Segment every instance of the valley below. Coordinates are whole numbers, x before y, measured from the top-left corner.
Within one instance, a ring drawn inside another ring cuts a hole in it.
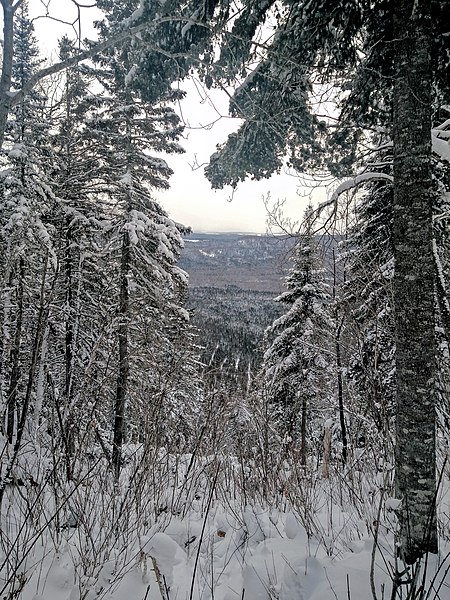
[[[281,313],[282,308],[273,300],[283,290],[283,280],[289,268],[289,260],[294,244],[293,237],[234,233],[193,233],[185,239],[185,247],[179,264],[189,275],[189,298],[187,306],[192,315],[192,322],[198,328],[199,344],[203,349],[201,359],[210,373],[214,373],[214,381],[234,381],[240,386],[244,385],[250,373],[257,373],[262,360],[265,330]]]

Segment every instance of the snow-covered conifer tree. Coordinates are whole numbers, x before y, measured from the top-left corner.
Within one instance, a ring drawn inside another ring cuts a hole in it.
[[[314,409],[324,406],[326,369],[330,362],[328,355],[332,325],[330,314],[331,297],[321,264],[318,243],[311,231],[310,214],[306,214],[305,233],[300,236],[293,259],[293,265],[286,280],[286,291],[275,299],[287,306],[287,311],[272,324],[267,333],[272,340],[269,347],[265,353],[263,370],[266,387],[276,415],[280,422],[282,433],[295,447],[300,441],[300,456],[302,463],[306,464],[308,437],[312,431],[309,425],[310,415],[314,413]]]
[[[388,438],[392,435],[392,421],[395,411],[395,351],[393,335],[393,325],[391,280],[393,275],[392,218],[392,187],[384,183],[375,183],[358,202],[354,224],[349,232],[346,243],[348,279],[344,286],[343,295],[343,303],[347,311],[348,325],[354,333],[355,346],[352,351],[350,376],[355,384],[361,398],[361,411],[374,423],[376,430]]]
[[[180,361],[176,351],[180,340],[188,331],[188,317],[181,300],[187,282],[186,275],[175,265],[183,245],[182,238],[185,229],[171,220],[158,203],[152,198],[151,189],[166,188],[172,172],[160,153],[183,152],[177,140],[182,130],[178,117],[170,105],[178,96],[178,92],[166,86],[154,90],[154,99],[151,103],[143,102],[132,88],[130,80],[132,44],[126,43],[116,50],[97,58],[97,75],[105,90],[102,105],[89,125],[99,141],[101,161],[103,165],[102,179],[105,183],[105,199],[109,206],[111,223],[110,238],[110,263],[117,268],[117,296],[112,299],[118,306],[116,329],[118,352],[114,415],[113,462],[116,476],[120,471],[121,449],[125,436],[125,407],[128,402],[129,414],[147,414],[146,401],[162,407],[161,419],[169,399],[174,400],[174,390],[183,388],[179,381],[171,387],[174,367],[178,375],[186,368],[186,356]],[[129,17],[138,4],[130,0],[118,10],[114,5],[105,5],[106,18],[101,26],[102,34],[115,20]],[[136,419],[136,424],[142,424],[142,419]]]
[[[48,174],[52,153],[47,136],[49,124],[46,119],[45,98],[37,91],[32,91],[22,99],[10,114],[1,178],[3,209],[0,216],[0,242],[3,261],[1,276],[3,335],[2,361],[2,396],[7,412],[7,437],[10,442],[20,443],[30,406],[48,314],[48,295],[51,295],[57,272],[57,262],[54,248],[52,214],[56,201]],[[12,77],[13,86],[19,90],[39,66],[38,51],[32,23],[28,16],[27,2],[23,2],[16,13],[14,34],[15,50]]]
[[[52,222],[55,229],[55,250],[58,261],[58,279],[54,289],[51,316],[51,325],[47,335],[49,359],[46,368],[45,395],[53,402],[35,406],[36,422],[46,420],[65,464],[67,476],[71,480],[82,440],[86,445],[99,436],[96,410],[102,401],[101,389],[105,386],[104,367],[108,360],[108,333],[111,321],[105,312],[104,296],[109,284],[109,278],[103,267],[102,258],[106,252],[105,229],[110,228],[109,213],[104,212],[104,203],[97,201],[105,186],[97,153],[97,142],[86,124],[101,102],[91,89],[92,77],[79,66],[66,71],[60,81],[61,96],[55,106],[49,106],[53,124],[49,137],[53,150],[51,173],[54,190],[58,197],[58,203],[52,216]],[[59,46],[60,60],[67,60],[76,50],[72,41],[63,36]]]

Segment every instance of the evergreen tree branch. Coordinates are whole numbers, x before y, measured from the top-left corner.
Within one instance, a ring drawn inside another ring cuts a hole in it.
[[[317,213],[321,212],[326,208],[336,203],[338,199],[343,193],[355,188],[364,183],[371,181],[383,180],[392,183],[394,178],[391,175],[379,172],[365,172],[353,178],[347,179],[337,187],[330,198],[319,205],[317,209]]]
[[[138,36],[142,31],[150,32],[165,23],[174,21],[187,22],[203,27],[209,27],[204,22],[194,20],[188,17],[174,16],[169,14],[173,4],[172,0],[167,0],[161,10],[161,16],[149,22],[145,21],[134,26],[132,18],[122,24],[121,28],[106,39],[74,55],[42,69],[33,74],[20,90],[11,93],[11,74],[14,52],[13,33],[14,29],[13,24],[14,12],[19,6],[22,0],[13,5],[10,0],[0,0],[3,9],[4,19],[4,45],[2,65],[2,74],[0,82],[0,149],[3,145],[4,137],[8,115],[11,108],[19,104],[28,93],[43,79],[74,66],[99,54],[134,36]],[[155,51],[162,51],[156,47],[151,47]]]

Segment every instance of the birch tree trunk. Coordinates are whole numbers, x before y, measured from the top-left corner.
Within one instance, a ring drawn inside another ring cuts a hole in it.
[[[436,518],[435,407],[434,271],[432,241],[431,114],[432,69],[430,51],[430,0],[396,0],[394,16],[395,66],[393,129],[394,153],[394,221],[395,275],[393,284],[394,310],[396,329],[396,377],[397,399],[396,450],[396,495],[403,500],[399,512],[400,524],[400,556],[410,565],[427,552],[437,552]]]

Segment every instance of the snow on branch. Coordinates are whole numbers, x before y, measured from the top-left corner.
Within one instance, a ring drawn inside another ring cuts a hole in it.
[[[450,162],[450,119],[447,119],[444,123],[431,130],[432,136],[432,148],[433,152],[443,160]]]
[[[329,199],[320,204],[317,209],[318,214],[326,208],[336,203],[340,195],[369,181],[384,180],[392,183],[394,179],[392,175],[379,172],[365,172],[353,178],[347,179],[338,186]],[[432,147],[433,152],[442,160],[450,162],[450,118],[432,130],[431,129]],[[391,142],[382,147],[382,148],[393,146]]]
[[[33,89],[37,82],[49,76],[60,72],[94,56],[120,43],[129,38],[138,36],[141,32],[146,31],[148,32],[164,23],[173,21],[182,22],[188,20],[186,17],[165,15],[161,17],[156,18],[150,22],[144,22],[135,26],[127,26],[123,29],[112,35],[105,40],[97,43],[90,48],[80,52],[73,56],[65,60],[53,64],[38,71],[33,75],[30,78],[20,90],[16,92],[7,92],[10,98],[10,105],[14,106],[20,103],[27,94]],[[151,49],[162,54],[168,54],[172,57],[177,55],[165,52],[156,46],[150,45]],[[206,27],[205,23],[199,21],[196,25]],[[185,56],[187,53],[181,53],[180,56]]]
[[[448,292],[442,263],[440,257],[436,241],[433,237],[432,244],[433,255],[436,274],[436,278],[438,298],[440,306],[442,312],[444,329],[448,340],[450,333],[450,304],[448,298]]]
[[[394,179],[391,175],[379,172],[367,172],[356,176],[356,177],[347,179],[338,186],[330,198],[319,205],[316,212],[320,213],[324,209],[336,203],[340,195],[350,190],[355,188],[364,183],[371,181],[383,180],[392,183]]]

